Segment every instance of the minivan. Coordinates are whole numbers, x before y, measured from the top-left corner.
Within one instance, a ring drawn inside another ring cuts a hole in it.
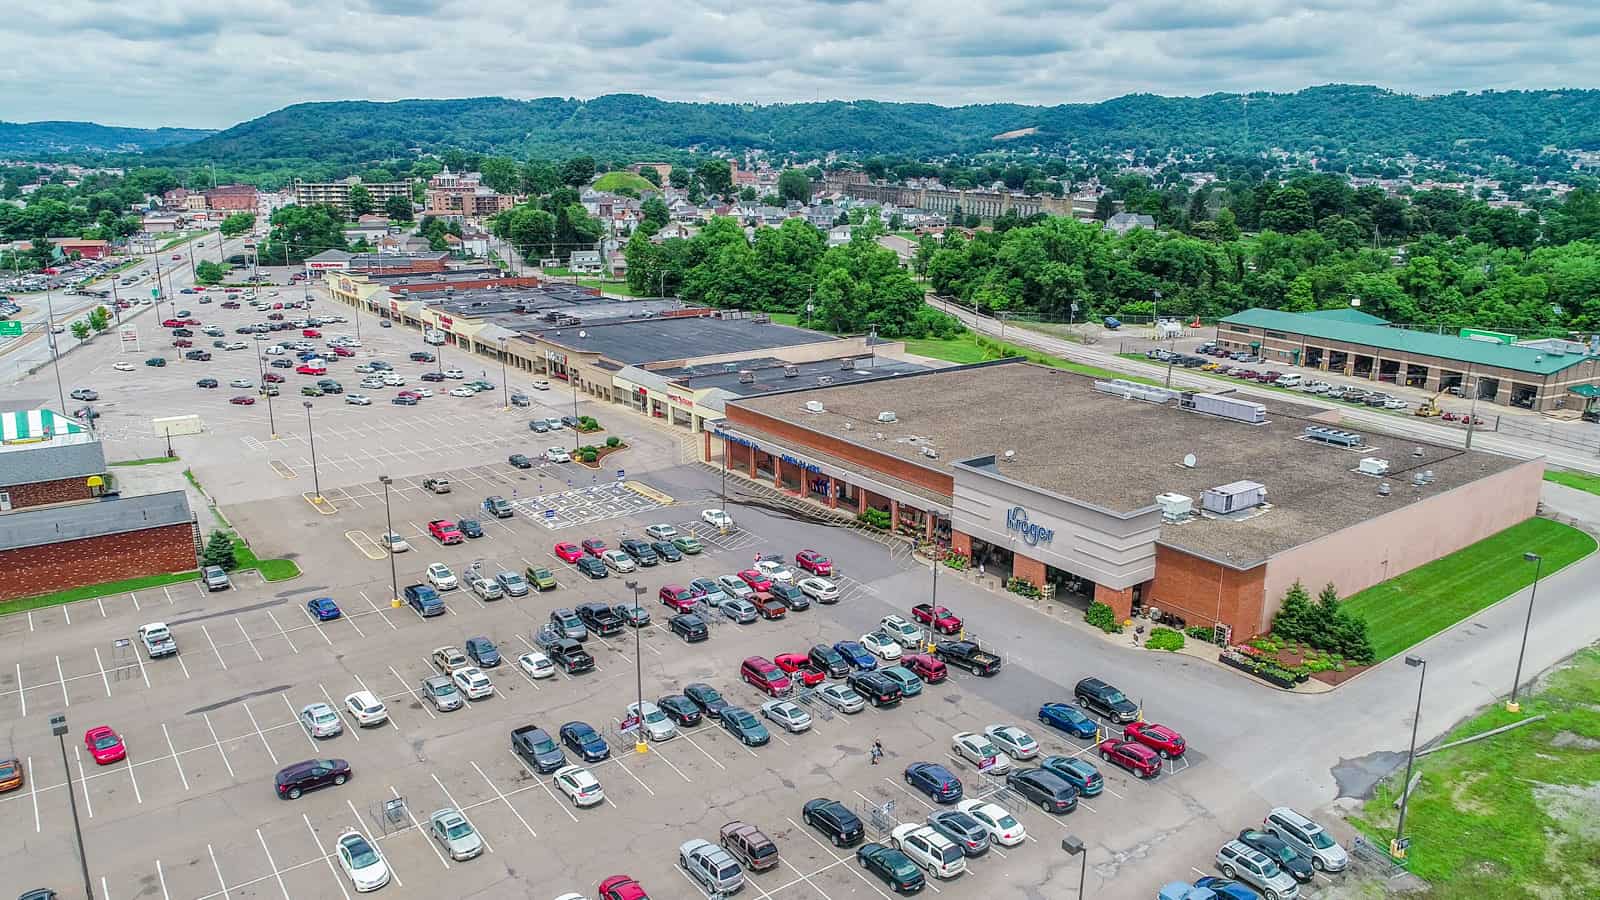
[[[1319,870],[1329,872],[1341,872],[1348,866],[1349,858],[1345,850],[1316,822],[1287,807],[1279,807],[1271,810],[1263,822],[1264,830],[1279,837],[1297,851],[1309,857],[1314,867]]]
[[[1277,386],[1287,388],[1297,388],[1302,382],[1302,376],[1296,373],[1288,373],[1277,378],[1274,383]]]

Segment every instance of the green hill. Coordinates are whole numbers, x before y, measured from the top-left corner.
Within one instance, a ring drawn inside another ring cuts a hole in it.
[[[626,171],[614,171],[602,175],[594,184],[595,190],[606,191],[614,191],[624,188],[628,188],[640,192],[657,190],[656,186],[640,175]]]
[[[149,129],[114,127],[85,122],[51,121],[16,123],[0,121],[0,152],[34,155],[56,153],[85,152],[118,152],[146,150],[198,140],[216,133],[209,130],[171,128]]]

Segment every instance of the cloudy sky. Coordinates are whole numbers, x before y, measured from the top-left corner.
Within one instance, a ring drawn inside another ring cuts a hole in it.
[[[0,18],[0,73],[11,88],[0,103],[0,120],[70,119],[139,126],[223,127],[301,101],[498,95],[521,98],[631,92],[678,100],[761,102],[846,98],[929,101],[944,104],[1007,101],[1046,104],[1099,100],[1134,92],[1194,95],[1215,91],[1288,90],[1331,82],[1362,83],[1421,93],[1487,89],[1600,86],[1600,0],[963,0],[788,0],[779,4],[730,0],[191,0],[20,0],[24,14]]]

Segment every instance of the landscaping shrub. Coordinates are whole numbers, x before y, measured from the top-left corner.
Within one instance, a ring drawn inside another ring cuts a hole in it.
[[[1040,589],[1030,581],[1016,577],[1012,577],[1006,584],[1007,589],[1022,596],[1030,598],[1038,598],[1041,594]]]
[[[1085,612],[1085,621],[1107,633],[1120,633],[1124,630],[1117,618],[1113,609],[1107,604],[1099,602],[1092,602]]]
[[[971,564],[970,558],[953,552],[944,555],[943,562],[947,567],[957,571],[962,571],[970,568]]]
[[[1185,643],[1185,638],[1183,633],[1168,627],[1160,626],[1153,628],[1144,645],[1149,649],[1156,650],[1175,651],[1182,649]]]
[[[598,451],[593,447],[586,447],[581,449],[581,457],[584,462],[589,463],[593,463],[597,461],[598,457]]]
[[[1212,627],[1196,625],[1187,627],[1184,632],[1191,638],[1209,643],[1214,643],[1215,632]]]
[[[621,439],[613,435],[606,438],[605,445],[610,448],[615,448],[621,445]]]
[[[220,529],[212,532],[202,552],[202,566],[219,566],[226,570],[233,570],[237,564],[232,535]]]
[[[881,530],[885,530],[889,527],[890,517],[888,511],[869,507],[857,516],[857,520],[871,527]]]

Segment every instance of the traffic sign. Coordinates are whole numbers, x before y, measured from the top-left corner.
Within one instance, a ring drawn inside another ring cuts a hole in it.
[[[154,287],[150,289],[151,298],[159,298],[161,294],[159,287]]]
[[[616,478],[621,481],[625,476],[625,471],[622,469],[618,469],[616,472]]]
[[[23,330],[21,321],[12,320],[0,321],[0,336],[11,337],[21,337]]]
[[[556,510],[552,508],[544,510],[544,517],[547,519],[551,519],[555,518],[556,514]]]

